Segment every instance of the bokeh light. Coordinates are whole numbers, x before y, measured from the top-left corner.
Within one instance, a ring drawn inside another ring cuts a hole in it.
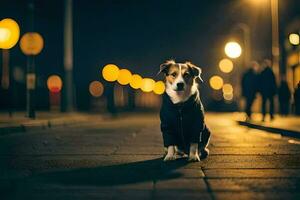
[[[9,49],[16,45],[17,41],[18,42],[20,34],[20,30],[19,26],[16,21],[12,20],[14,19],[7,18],[0,21],[0,48],[5,49]]]
[[[242,51],[241,46],[236,42],[228,42],[225,46],[224,51],[225,49],[225,53],[228,57],[233,58],[237,58],[241,55]]]
[[[92,81],[89,86],[89,90],[90,94],[94,97],[98,97],[102,96],[102,95],[104,91],[104,87],[102,83],[98,81]]]
[[[223,79],[219,76],[212,76],[209,81],[210,85],[213,89],[218,90],[222,88],[223,86]]]
[[[51,75],[50,77],[49,75],[47,82],[47,86],[50,91],[54,93],[57,93],[61,91],[63,84],[61,78],[57,75]]]
[[[9,29],[4,27],[1,27],[0,25],[0,43],[7,42],[5,41],[9,40],[11,33]]]
[[[129,84],[132,78],[132,75],[130,71],[126,69],[123,69],[119,70],[119,71],[117,80],[119,84],[124,85],[125,85]]]
[[[133,74],[130,82],[130,86],[135,89],[139,89],[142,85],[142,77],[140,76],[141,75],[135,74],[134,75]]]
[[[292,45],[299,45],[300,39],[299,34],[293,33],[292,32],[289,36],[289,40]]]
[[[223,93],[223,98],[228,101],[231,101],[233,98],[233,93]]]
[[[142,84],[141,89],[143,92],[150,92],[154,89],[155,83],[155,81],[153,79],[149,78],[145,78],[142,80]]]
[[[219,67],[222,72],[226,73],[230,73],[233,69],[233,62],[229,59],[226,58],[222,59],[219,63]]]
[[[116,65],[112,64],[109,64],[105,66],[102,71],[102,75],[105,80],[111,82],[116,81],[118,78],[119,73],[119,69]]]
[[[165,89],[165,85],[163,81],[157,81],[154,86],[153,92],[156,94],[160,95],[164,93]]]
[[[223,93],[225,94],[229,94],[233,93],[233,88],[231,84],[224,84],[222,88]]]
[[[44,46],[44,41],[42,37],[39,33],[35,32],[27,32],[29,33],[25,33],[21,38],[20,43],[20,47],[22,51],[25,55],[38,55],[42,50]]]

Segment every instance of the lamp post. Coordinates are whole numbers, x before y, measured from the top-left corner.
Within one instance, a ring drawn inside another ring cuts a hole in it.
[[[74,96],[73,95],[73,36],[72,15],[72,0],[65,0],[65,6],[64,27],[64,62],[65,76],[64,78],[65,86],[63,102],[63,108],[64,106],[63,111],[71,112],[74,108],[73,101]]]
[[[10,84],[9,65],[9,49],[13,48],[15,46],[19,39],[20,33],[20,29],[18,23],[12,19],[7,18],[0,21],[0,49],[2,49],[3,61],[2,75],[1,84],[2,88],[7,91],[9,98],[10,96],[10,92],[9,88]],[[9,103],[9,113],[10,117],[12,114],[11,101],[8,97]]]
[[[247,24],[243,23],[239,23],[235,26],[234,26],[233,30],[238,29],[242,30],[243,34],[244,51],[244,62],[245,66],[250,62],[252,54],[251,51],[251,35],[250,28]]]
[[[278,4],[278,0],[271,0],[271,9],[272,27],[272,67],[276,78],[279,83],[280,78],[279,74],[280,74],[279,66],[280,58],[279,36],[279,27]]]

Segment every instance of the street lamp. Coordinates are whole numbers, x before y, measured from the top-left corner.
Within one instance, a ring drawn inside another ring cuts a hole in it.
[[[222,72],[226,73],[230,73],[233,69],[233,62],[229,59],[226,58],[222,59],[219,63],[219,67]]]
[[[291,44],[297,46],[295,45],[299,45],[299,39],[300,41],[299,34],[295,33],[291,33],[289,36],[289,41]]]
[[[129,84],[132,78],[132,75],[130,71],[126,69],[123,69],[119,70],[117,82],[122,85],[126,85]]]
[[[231,41],[229,42],[228,42],[225,46],[224,50],[226,55],[231,58],[236,58],[240,57],[240,56],[242,52],[241,46],[236,42],[232,41]]]
[[[140,75],[136,74],[132,75],[132,77],[130,83],[129,83],[132,88],[135,89],[139,89],[142,85],[142,77]]]
[[[158,95],[160,95],[164,93],[165,89],[165,85],[163,81],[157,81],[154,86],[153,92]]]
[[[141,89],[143,92],[150,92],[154,89],[155,83],[155,81],[153,79],[149,78],[145,78],[142,80],[142,84]]]
[[[2,73],[2,77],[1,82],[2,88],[8,91],[8,95],[10,95],[9,90],[9,81],[10,83],[9,76],[9,49],[10,49],[15,46],[19,39],[20,34],[20,30],[19,26],[16,21],[12,20],[14,19],[7,18],[0,21],[0,49],[2,49],[3,61]],[[9,112],[10,116],[12,115],[11,108],[11,103],[9,103]]]
[[[61,93],[60,93],[63,86],[63,84],[61,78],[57,75],[51,75],[47,80],[47,86],[49,90],[50,104],[50,110],[53,110],[54,108],[59,108],[60,106]],[[56,109],[58,110],[60,109]]]
[[[21,50],[27,57],[27,73],[26,77],[27,99],[27,116],[34,119],[35,117],[35,93],[36,81],[35,66],[35,62],[34,57],[39,54],[42,50],[44,46],[44,41],[42,37],[39,33],[35,32],[28,32],[23,35],[20,41],[20,46]]]
[[[211,87],[215,90],[220,90],[223,86],[223,82],[224,82],[222,78],[220,76],[214,75],[216,76],[212,76],[209,81]]]

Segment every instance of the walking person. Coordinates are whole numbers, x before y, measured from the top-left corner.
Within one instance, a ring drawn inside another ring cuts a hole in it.
[[[262,70],[259,76],[259,90],[261,94],[262,98],[262,112],[263,118],[262,116],[262,121],[264,121],[267,113],[267,103],[269,103],[269,108],[270,120],[274,120],[274,96],[275,96],[277,92],[277,88],[275,76],[273,71],[271,67],[271,61],[267,59],[265,59],[262,64]]]
[[[279,88],[278,93],[280,108],[280,114],[284,116],[287,116],[289,113],[290,106],[291,94],[290,90],[288,86],[288,84],[286,80],[285,76],[282,76],[281,81]]]
[[[258,77],[259,65],[257,62],[253,61],[252,61],[250,65],[249,69],[246,70],[242,77],[242,95],[245,99],[246,101],[246,105],[245,112],[247,115],[247,119],[245,120],[251,120],[251,116],[252,112],[251,107],[252,109],[252,105],[256,97],[256,93],[258,92]]]

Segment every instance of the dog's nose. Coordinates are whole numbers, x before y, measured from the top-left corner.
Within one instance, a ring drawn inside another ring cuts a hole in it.
[[[178,84],[177,82],[177,90],[181,91],[181,89],[182,91],[184,87],[184,83],[183,82],[179,82]]]

